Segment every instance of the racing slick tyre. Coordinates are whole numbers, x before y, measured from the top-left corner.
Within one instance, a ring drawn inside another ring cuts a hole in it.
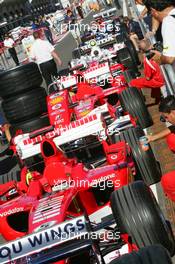
[[[144,134],[143,130],[139,127],[134,127],[126,130],[122,132],[118,135],[118,134],[113,135],[112,140],[114,142],[122,141],[126,141],[129,145],[132,151],[132,155],[136,165],[136,172],[146,184],[151,185],[156,183],[160,181],[161,179],[161,171],[158,163],[156,160],[150,145],[149,144],[149,148],[146,152],[142,150],[139,142],[139,138],[143,136],[144,136]]]
[[[126,254],[121,257],[116,259],[109,263],[112,264],[159,264],[172,264],[172,261],[166,249],[160,245],[154,245],[152,246],[148,246],[143,248],[136,252],[136,251],[131,252],[130,254]]]
[[[119,96],[119,99],[123,108],[126,112],[128,112],[137,120],[137,124],[139,124],[142,128],[146,128],[151,126],[153,125],[153,121],[151,116],[145,104],[144,99],[142,95],[137,89],[138,88],[131,87],[129,87],[123,91]]]
[[[75,59],[80,59],[80,58],[83,54],[83,52],[81,48],[77,48],[73,50],[72,53],[72,58]]]
[[[69,75],[70,71],[70,69],[69,68],[65,68],[63,69],[58,72],[58,76],[62,77],[67,76]]]
[[[129,40],[129,39],[125,41],[125,44],[129,50],[130,54],[132,58],[132,59],[136,65],[140,65],[140,60],[138,56],[138,53],[135,48],[131,40]]]
[[[20,173],[20,169],[17,163],[16,162],[16,166],[12,167],[12,170],[0,175],[0,184],[4,184],[9,182],[12,181],[19,182],[21,180]],[[9,159],[9,163],[13,162],[14,158],[7,158]]]
[[[128,48],[126,47],[123,48],[117,51],[117,55],[119,62],[120,63],[124,65],[127,69],[132,69],[134,72],[138,72],[137,64],[135,63],[135,59],[133,59]]]
[[[128,69],[130,70],[126,70],[122,73],[124,77],[126,82],[129,83],[130,83],[131,80],[135,78],[136,78],[136,76],[133,70],[132,72],[132,69]]]
[[[38,67],[36,63],[30,62],[32,63],[30,63],[13,68],[2,72],[0,72],[0,84],[1,82],[0,91],[0,97],[4,98],[8,98],[12,96],[16,95],[24,91],[29,90],[33,87],[38,87],[41,85],[42,81],[42,77]]]
[[[24,122],[13,124],[12,125],[10,128],[10,132],[13,138],[15,135],[17,130],[22,130],[23,133],[29,133],[31,132],[50,125],[50,123],[49,119],[47,115],[43,115],[29,120]]]
[[[113,117],[112,118],[109,112],[105,112],[101,114],[103,115],[102,116],[106,125],[107,126],[114,122],[115,121]]]
[[[46,97],[46,93],[44,88],[40,87],[41,88],[34,89],[30,91],[28,91],[20,96],[15,96],[2,102],[2,107],[3,109],[6,117],[8,121],[12,124],[28,120],[35,117],[47,112]]]
[[[138,248],[140,248],[151,245],[160,244],[166,248],[173,257],[174,251],[174,239],[171,228],[167,223],[164,217],[154,196],[150,189],[145,183],[141,181],[137,181],[121,188],[113,192],[111,196],[111,205],[114,217],[121,234],[127,234],[131,237],[133,245],[134,243]]]

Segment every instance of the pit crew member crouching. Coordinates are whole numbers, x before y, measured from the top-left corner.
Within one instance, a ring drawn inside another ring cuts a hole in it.
[[[166,137],[167,142],[168,146],[173,153],[175,153],[175,96],[171,95],[170,95],[160,101],[159,110],[161,114],[161,117],[162,121],[166,121],[171,124],[167,128],[160,132],[156,134],[147,136],[149,142],[155,141],[160,139],[164,137]],[[172,201],[175,201],[175,171],[171,171],[163,175],[161,181],[162,186],[165,193]]]

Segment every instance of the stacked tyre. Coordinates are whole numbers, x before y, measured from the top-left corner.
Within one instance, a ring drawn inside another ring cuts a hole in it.
[[[0,84],[1,82],[0,91],[0,95],[3,99],[2,106],[4,113],[8,121],[11,125],[11,131],[13,136],[19,128],[24,133],[33,131],[43,127],[49,125],[49,120],[47,115],[46,94],[45,89],[39,86],[42,84],[42,77],[39,70],[38,65],[32,62],[31,63],[14,68],[0,73]]]

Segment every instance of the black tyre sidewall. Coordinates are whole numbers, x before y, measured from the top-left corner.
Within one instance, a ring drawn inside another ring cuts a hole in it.
[[[32,118],[36,117],[43,113],[47,112],[46,98],[46,94],[45,89],[40,87],[40,88],[35,89],[35,88],[30,91],[28,91],[20,96],[15,96],[3,101],[2,106],[3,110],[8,121],[8,122],[12,124],[31,119]]]
[[[111,200],[111,205],[114,217],[116,220],[119,230],[123,233],[128,233],[131,237],[134,243],[140,248],[150,245],[159,244],[163,245],[170,253],[172,256],[174,252],[174,239],[162,213],[161,212],[152,192],[142,181],[138,181],[128,185],[112,193]]]
[[[120,101],[125,111],[129,112],[134,118],[137,118],[137,122],[142,128],[146,128],[151,126],[153,125],[153,121],[151,116],[146,107],[143,97],[137,89],[138,88],[128,87],[127,89],[122,92],[119,96]]]
[[[27,64],[19,66],[15,68],[1,72],[0,75],[0,84],[1,82],[0,91],[0,97],[4,98],[4,99],[21,93],[25,91],[30,90],[31,87],[39,87],[41,84],[43,80],[37,64],[32,62]]]
[[[145,151],[143,151],[140,145],[139,141],[139,137],[144,136],[144,134],[143,130],[139,127],[133,127],[120,133],[120,135],[113,135],[112,140],[114,143],[120,141],[126,141],[129,145],[131,149],[132,156],[137,166],[136,167],[138,171],[140,176],[141,176],[143,181],[148,185],[154,184],[160,181],[161,179],[161,172],[151,147],[149,144],[149,150]]]
[[[50,125],[49,119],[47,115],[43,115],[45,116],[40,116],[33,119],[29,120],[25,122],[17,123],[11,126],[13,127],[10,128],[10,132],[11,132],[13,136],[15,135],[17,130],[22,130],[24,134],[25,133],[29,133],[33,131],[37,130],[41,128],[43,128]]]
[[[136,65],[139,65],[140,64],[140,60],[139,59],[138,54],[131,40],[126,40],[125,43],[126,47],[127,46],[132,58]]]

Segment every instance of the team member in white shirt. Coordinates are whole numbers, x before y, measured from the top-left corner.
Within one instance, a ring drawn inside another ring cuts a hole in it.
[[[31,48],[30,55],[31,58],[39,65],[42,75],[46,82],[47,86],[52,83],[52,76],[58,77],[57,76],[57,65],[60,66],[61,66],[62,62],[57,53],[55,50],[54,46],[49,43],[48,41],[40,39],[40,37],[38,32],[34,32],[33,35],[33,36],[35,40]]]
[[[144,3],[149,11],[151,9],[151,13],[154,18],[161,23],[162,23],[162,29],[163,47],[163,51],[162,55],[161,53],[157,51],[153,51],[157,56],[157,60],[161,61],[158,63],[163,64],[173,64],[175,61],[175,4],[174,0],[146,0]]]
[[[7,48],[8,48],[8,50],[16,65],[17,67],[19,64],[19,62],[16,51],[14,47],[15,42],[14,41],[9,35],[10,34],[5,34],[4,46]]]

